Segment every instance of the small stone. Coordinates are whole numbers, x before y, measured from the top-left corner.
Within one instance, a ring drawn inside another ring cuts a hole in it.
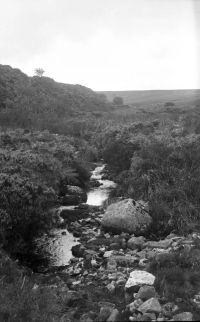
[[[118,286],[125,285],[126,281],[123,277],[120,277],[116,282],[117,287]]]
[[[87,270],[83,272],[83,276],[87,276],[88,275],[88,271]]]
[[[178,312],[179,311],[179,307],[176,305],[174,305],[172,309],[172,312],[173,314]]]
[[[93,322],[93,321],[89,316],[88,314],[83,314],[80,318],[80,322]]]
[[[80,301],[81,297],[81,296],[78,292],[74,291],[69,291],[67,292],[66,301],[68,306],[71,306],[76,304]]]
[[[115,283],[113,280],[111,283],[106,286],[106,287],[111,294],[114,294],[115,290]]]
[[[120,318],[120,314],[118,310],[116,309],[114,309],[107,320],[107,322],[115,322],[120,321],[119,318]]]
[[[111,308],[113,307],[104,306],[106,307],[101,307],[100,312],[98,317],[98,321],[101,322],[103,322],[107,320],[111,314],[113,309]]]
[[[144,247],[153,248],[155,248],[166,249],[170,247],[173,241],[172,239],[167,239],[165,240],[161,240],[157,242],[158,241],[150,241],[144,244]]]
[[[146,313],[138,320],[141,321],[155,321],[156,320],[156,316],[155,313]]]
[[[181,298],[176,298],[175,301],[177,303],[182,303],[183,301],[183,299]]]
[[[176,321],[193,321],[193,314],[190,312],[184,312],[179,314],[178,314],[174,316],[173,315],[173,320]]]
[[[112,271],[116,271],[117,267],[117,262],[113,259],[109,259],[108,263],[107,264],[107,270]]]
[[[138,311],[142,312],[143,314],[146,313],[155,313],[159,314],[162,310],[161,306],[159,302],[156,298],[152,298],[148,300],[143,303],[138,309]]]
[[[137,321],[137,317],[130,316],[129,319],[131,321]]]
[[[131,313],[133,313],[137,310],[139,306],[143,304],[143,301],[140,299],[138,299],[133,302],[129,304],[129,309]]]
[[[133,250],[137,249],[141,249],[145,242],[145,238],[142,236],[138,237],[133,237],[129,239],[127,244],[128,248],[132,249]]]
[[[156,291],[154,287],[152,286],[144,285],[146,286],[142,286],[139,291],[137,295],[139,296],[137,297],[145,301],[151,298],[156,296]]]
[[[111,250],[119,250],[121,247],[119,243],[111,243],[110,246]]]
[[[138,258],[134,256],[128,255],[114,255],[110,258],[113,259],[117,262],[118,265],[127,267],[128,265],[128,267],[133,266],[139,262]]]
[[[92,267],[97,267],[98,265],[97,261],[94,259],[92,259],[91,262]]]
[[[113,250],[109,250],[111,251],[106,251],[103,256],[104,258],[108,258],[112,256],[113,252]]]
[[[142,260],[141,258],[138,265],[140,266],[138,267],[146,267],[148,260],[149,259],[144,258]]]
[[[132,298],[131,294],[130,294],[126,292],[125,293],[125,302],[127,303],[131,303],[129,302],[133,299]]]

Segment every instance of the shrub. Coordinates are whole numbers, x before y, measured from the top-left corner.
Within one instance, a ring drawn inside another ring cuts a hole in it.
[[[4,174],[5,175],[0,175],[0,208],[1,234],[4,240],[9,241],[18,239],[29,240],[41,230],[47,228],[51,223],[51,218],[48,214],[48,210],[55,202],[55,194],[53,190],[49,188],[38,186],[29,182],[29,180],[20,178],[17,174],[12,176]]]
[[[160,254],[155,257],[151,262],[148,270],[156,276],[155,284],[157,289],[161,296],[163,296],[171,300],[171,299],[182,298],[187,301],[194,295],[198,293],[200,286],[200,278],[199,274],[200,260],[200,251],[199,246],[194,247],[196,248],[179,250],[169,254]]]

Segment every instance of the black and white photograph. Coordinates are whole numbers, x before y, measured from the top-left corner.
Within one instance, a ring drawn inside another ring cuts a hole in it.
[[[63,322],[200,321],[200,0],[0,0],[0,322]]]

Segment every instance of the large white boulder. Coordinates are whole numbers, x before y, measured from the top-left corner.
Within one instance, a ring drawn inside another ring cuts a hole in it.
[[[124,200],[111,204],[106,210],[102,219],[102,226],[106,229],[111,231],[121,233],[119,232],[124,232],[133,233],[139,235],[145,232],[149,227],[152,221],[151,217],[140,202],[135,201],[132,199],[124,199]]]
[[[154,285],[155,280],[155,276],[145,271],[137,270],[130,272],[130,276],[126,283],[125,288],[128,289],[136,286],[149,285],[151,286]]]

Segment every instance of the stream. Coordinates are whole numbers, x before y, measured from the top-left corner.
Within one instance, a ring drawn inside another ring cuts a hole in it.
[[[72,247],[78,244],[79,240],[72,235],[67,229],[55,229],[51,232],[50,236],[46,235],[35,240],[36,247],[35,254],[38,262],[33,263],[34,269],[38,270],[39,268],[40,271],[50,267],[59,267],[68,265],[69,261],[73,256],[71,251]],[[101,186],[92,188],[87,192],[87,200],[86,204],[93,206],[99,206],[103,205],[104,201],[108,199],[110,191],[117,185],[114,182],[106,179],[102,179],[105,166],[104,164],[98,164],[92,172],[91,176],[91,180],[97,180]],[[59,207],[62,208],[72,208],[75,206],[67,206],[65,207]]]

